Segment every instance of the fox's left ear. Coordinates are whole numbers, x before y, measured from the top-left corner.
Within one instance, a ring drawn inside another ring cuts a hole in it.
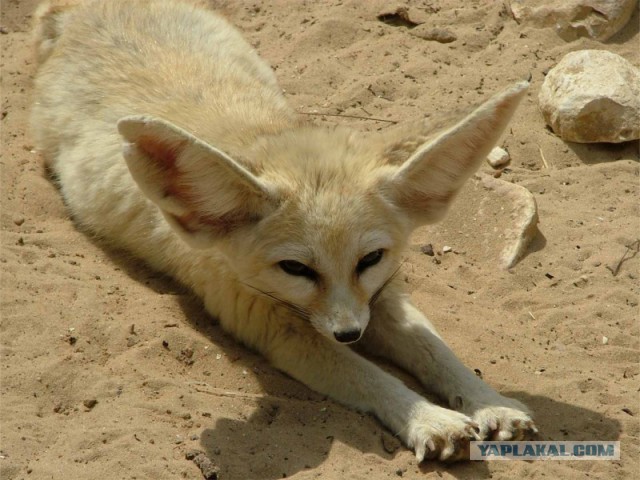
[[[383,193],[397,206],[407,213],[416,225],[436,222],[443,217],[454,197],[466,181],[477,169],[499,139],[528,87],[528,82],[521,82],[491,98],[461,121],[420,145],[399,168],[382,182]]]

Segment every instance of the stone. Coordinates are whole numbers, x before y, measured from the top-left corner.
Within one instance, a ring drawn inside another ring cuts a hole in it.
[[[507,165],[511,161],[510,156],[508,152],[504,149],[500,147],[494,147],[487,157],[487,161],[491,167],[495,169],[499,169]]]
[[[204,452],[196,449],[188,451],[185,455],[185,459],[193,461],[200,470],[205,480],[217,480],[219,473],[219,467],[214,463],[211,460]]]
[[[640,70],[619,55],[603,50],[581,50],[567,54],[547,75],[539,92],[539,107],[546,122],[558,136],[564,140],[579,143],[591,143],[600,142],[617,143],[640,139]]]
[[[421,245],[420,250],[421,252],[426,255],[434,257],[433,256],[435,255],[432,244],[426,244],[422,246]]]
[[[420,28],[423,26],[419,26],[419,27],[411,31],[411,35],[415,36],[422,39],[429,41],[435,41],[441,43],[450,43],[456,41],[457,37],[454,33],[449,30],[440,28]]]
[[[516,22],[540,28],[553,27],[559,36],[568,42],[581,37],[587,37],[601,41],[605,41],[614,35],[626,25],[631,17],[638,3],[637,0],[509,0],[509,7]]]
[[[465,262],[478,262],[494,264],[498,269],[511,269],[525,255],[532,240],[537,234],[538,213],[536,201],[530,191],[524,187],[481,173],[469,179],[455,200],[444,220],[431,226],[427,226],[417,231],[415,240],[421,244],[431,241],[435,244],[446,245],[455,239],[456,251],[464,252]]]

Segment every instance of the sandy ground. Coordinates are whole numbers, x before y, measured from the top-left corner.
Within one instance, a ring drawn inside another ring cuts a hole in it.
[[[608,49],[638,65],[638,17],[606,44],[583,39],[567,44],[551,31],[519,27],[496,0],[406,1],[411,16],[428,26],[448,28],[458,39],[448,45],[422,39],[405,27],[382,24],[375,16],[395,9],[396,3],[352,0],[312,2],[289,0],[217,2],[219,7],[273,66],[290,101],[301,112],[322,112],[396,120],[415,119],[477,102],[513,81],[532,75],[532,87],[503,142],[514,160],[502,179],[527,187],[536,197],[540,212],[540,231],[526,257],[510,272],[499,270],[493,260],[473,253],[474,239],[485,234],[483,225],[468,221],[465,230],[445,235],[436,228],[419,230],[408,253],[404,271],[412,295],[469,367],[480,369],[490,385],[531,405],[544,440],[621,440],[623,458],[618,462],[470,462],[452,465],[429,462],[417,466],[414,456],[372,417],[348,410],[280,373],[225,335],[182,287],[117,252],[107,251],[74,228],[30,141],[27,122],[34,66],[29,39],[30,16],[37,0],[2,1],[2,211],[2,317],[0,478],[5,479],[202,479],[201,471],[184,453],[197,447],[219,466],[221,480],[276,479],[481,478],[632,478],[639,470],[639,256],[628,249],[640,236],[638,205],[638,142],[611,146],[566,144],[546,129],[535,101],[546,70],[570,51],[587,48]],[[343,123],[367,130],[384,129],[389,123],[334,117],[317,117],[318,122]],[[432,242],[438,252],[446,241],[455,251],[432,258],[419,252],[419,245]]]

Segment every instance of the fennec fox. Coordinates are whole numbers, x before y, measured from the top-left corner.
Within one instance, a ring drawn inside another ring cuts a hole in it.
[[[125,249],[192,288],[224,328],[244,344],[262,353],[273,365],[317,391],[358,410],[372,413],[417,454],[417,458],[454,459],[464,458],[470,438],[517,439],[536,428],[525,406],[495,392],[457,359],[427,319],[413,305],[394,279],[408,236],[417,226],[441,219],[453,197],[499,139],[528,85],[522,82],[493,97],[469,115],[435,132],[421,122],[369,137],[345,128],[323,128],[304,124],[286,102],[271,70],[228,23],[209,11],[173,1],[143,1],[105,0],[66,10],[42,5],[37,14],[37,51],[40,62],[32,118],[33,136],[57,178],[71,215],[80,226],[113,245]],[[412,372],[422,384],[446,400],[452,409],[434,405],[349,347],[354,342]]]

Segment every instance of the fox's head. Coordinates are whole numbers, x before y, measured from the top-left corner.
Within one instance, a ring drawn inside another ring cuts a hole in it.
[[[497,142],[528,85],[523,82],[492,98],[466,117],[436,132],[415,126],[397,129],[374,140],[348,130],[305,127],[259,138],[251,148],[235,158],[163,120],[146,117],[127,117],[117,124],[126,141],[124,155],[132,175],[143,192],[156,203],[174,230],[193,248],[217,248],[227,256],[242,283],[290,309],[292,313],[308,320],[321,334],[343,344],[359,340],[369,321],[370,307],[399,268],[401,254],[411,231],[421,224],[436,222],[444,215],[452,199]]]

